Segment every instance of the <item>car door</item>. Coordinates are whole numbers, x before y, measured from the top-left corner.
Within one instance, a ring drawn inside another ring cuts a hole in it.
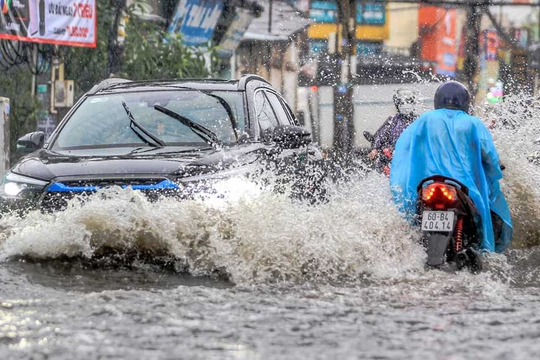
[[[286,126],[301,126],[297,120],[294,116],[290,108],[284,99],[276,92],[269,90],[264,90],[278,120],[279,125]],[[322,160],[322,152],[318,150],[317,146],[311,143],[306,147],[300,147],[296,149],[292,149],[296,154],[300,150],[309,154],[315,155],[315,159]]]
[[[266,97],[271,108],[275,116],[277,122],[277,126],[287,126],[294,125],[293,121],[290,117],[282,102],[279,95],[275,92],[268,89],[262,91]],[[276,152],[280,154],[280,157],[283,163],[288,165],[292,165],[296,168],[296,163],[298,159],[299,152],[305,152],[305,147],[289,148],[285,149],[279,148],[279,144],[273,144],[276,148]]]
[[[319,201],[324,195],[324,190],[322,183],[327,174],[322,153],[315,144],[311,143],[306,146],[301,146],[291,149],[284,149],[281,153],[281,163],[284,167],[285,171],[293,171],[294,175],[292,190],[295,197],[306,199],[313,201]],[[300,126],[300,125],[285,100],[276,92],[269,90],[264,90],[267,96],[281,126]]]
[[[267,159],[269,164],[273,164],[272,168],[291,182],[294,196],[305,198],[307,194],[315,194],[320,192],[315,190],[324,176],[321,166],[323,158],[321,152],[311,144],[307,146],[300,146],[296,148],[283,148],[271,140],[271,136],[276,127],[291,125],[298,126],[298,123],[292,114],[292,112],[286,103],[278,93],[266,87],[257,90],[254,94],[254,104],[256,121],[260,130],[261,138],[268,155]]]
[[[307,164],[311,161],[310,148],[305,146],[300,146],[293,148],[280,148],[279,144],[275,143],[271,146],[275,147],[274,151],[280,172],[290,173],[293,172],[297,174],[305,171]],[[274,114],[277,121],[277,126],[297,126],[296,120],[292,115],[286,104],[280,95],[276,92],[269,89],[262,90]]]

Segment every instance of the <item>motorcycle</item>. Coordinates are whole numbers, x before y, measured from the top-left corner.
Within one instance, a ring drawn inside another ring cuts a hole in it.
[[[479,273],[482,269],[482,263],[479,252],[482,239],[481,216],[469,196],[469,189],[459,181],[445,176],[435,175],[422,180],[417,187],[417,218],[422,231],[422,240],[428,256],[427,263],[428,267],[443,268],[447,267],[451,270],[460,270],[466,267],[473,273]]]

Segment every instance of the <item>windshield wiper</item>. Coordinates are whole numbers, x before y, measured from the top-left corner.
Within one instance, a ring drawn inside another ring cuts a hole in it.
[[[207,128],[175,112],[160,105],[154,105],[154,109],[163,113],[167,115],[172,118],[176,119],[189,128],[197,135],[206,142],[210,144],[221,144],[216,134]]]
[[[164,147],[165,143],[150,132],[135,120],[127,104],[122,100],[122,104],[128,117],[130,121],[130,128],[136,133],[139,138],[148,144],[155,147]],[[141,135],[133,126],[134,124],[141,132],[153,141],[150,141]]]
[[[185,89],[195,91],[211,97],[216,99],[225,110],[227,113],[236,138],[238,141],[237,124],[233,112],[229,103],[223,98],[210,92],[206,92],[192,87],[184,86],[168,85],[164,86],[171,87],[177,89]]]
[[[211,93],[203,93],[209,96],[215,98],[223,107],[226,111],[229,117],[236,139],[238,140],[237,127],[236,121],[234,117],[234,115],[231,108],[229,104],[226,100],[221,97]]]

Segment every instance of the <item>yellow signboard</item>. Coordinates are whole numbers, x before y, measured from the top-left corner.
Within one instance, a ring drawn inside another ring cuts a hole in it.
[[[389,29],[388,12],[387,14],[387,20],[383,26],[373,25],[358,25],[356,28],[356,37],[358,40],[377,41],[381,41],[389,39]],[[322,23],[313,23],[308,28],[308,37],[315,39],[328,39],[331,33],[336,33],[336,24]]]

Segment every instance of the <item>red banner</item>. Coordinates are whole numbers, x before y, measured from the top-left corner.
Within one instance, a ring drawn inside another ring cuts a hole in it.
[[[419,25],[421,41],[421,54],[422,60],[435,63],[435,73],[452,77],[455,77],[457,59],[456,28],[456,9],[447,9],[431,6],[422,6],[419,10]]]
[[[0,39],[4,39],[22,41],[84,47],[97,47],[97,17],[96,0],[0,0]]]

